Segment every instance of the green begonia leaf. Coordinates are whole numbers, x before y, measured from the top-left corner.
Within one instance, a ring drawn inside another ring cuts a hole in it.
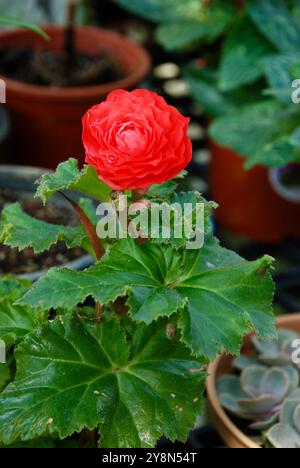
[[[39,185],[36,193],[36,197],[40,197],[45,204],[56,192],[68,190],[73,190],[95,198],[101,201],[108,201],[111,191],[104,183],[100,181],[94,168],[89,165],[84,166],[82,171],[79,170],[77,160],[72,158],[67,161],[60,164],[57,168],[56,172],[52,174],[47,174],[43,175],[39,182]]]
[[[131,315],[134,319],[148,323],[161,317],[179,313],[179,323],[182,330],[182,338],[195,354],[213,359],[222,349],[234,355],[239,353],[243,335],[254,328],[261,337],[273,337],[275,332],[271,305],[274,287],[268,270],[272,263],[271,257],[265,257],[255,262],[247,262],[235,254],[220,247],[215,238],[208,238],[203,248],[198,251],[192,250],[174,251],[171,246],[162,246],[150,243],[141,247],[131,239],[121,241],[113,246],[109,254],[100,262],[85,272],[72,272],[68,270],[53,270],[35,284],[19,303],[36,307],[52,307],[72,310],[76,305],[90,296],[105,305],[119,297],[127,296]]]
[[[28,336],[18,348],[16,355],[18,369],[15,381],[6,387],[0,396],[0,438],[7,445],[18,439],[25,441],[50,433],[64,438],[85,428],[91,429],[100,428],[100,447],[117,448],[153,447],[160,436],[165,435],[172,440],[185,440],[201,408],[201,398],[204,382],[203,363],[191,358],[185,347],[178,342],[167,337],[165,325],[137,326],[132,336],[125,336],[124,332],[114,320],[106,320],[101,324],[80,323],[77,319],[66,317],[61,321],[57,320],[42,327]]]
[[[8,349],[15,343],[20,341],[40,323],[46,319],[47,319],[48,313],[39,309],[26,306],[22,306],[15,304],[15,301],[19,299],[30,287],[31,283],[27,281],[8,276],[0,277],[0,339],[4,340]]]
[[[8,363],[0,363],[0,393],[9,381],[10,381],[11,377],[10,367]]]
[[[60,241],[65,241],[68,248],[71,248],[79,246],[84,247],[87,241],[87,235],[81,226],[73,227],[50,224],[37,219],[33,218],[23,211],[20,203],[15,203],[3,208],[0,225],[0,242],[13,248],[17,248],[22,250],[28,247],[32,247],[35,253],[40,253],[50,249],[50,247]]]
[[[13,337],[15,341],[19,341],[22,339],[47,317],[47,313],[34,308],[12,304],[11,299],[5,299],[0,302],[0,337],[5,341],[6,336]]]

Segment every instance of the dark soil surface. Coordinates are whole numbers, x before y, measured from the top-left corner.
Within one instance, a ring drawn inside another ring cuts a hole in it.
[[[18,48],[0,49],[0,75],[29,84],[44,86],[65,87],[81,87],[102,84],[119,80],[124,76],[116,64],[108,57],[103,55],[93,56],[78,52],[71,54],[58,53],[46,50],[42,51],[26,47]]]
[[[20,274],[33,273],[37,271],[50,268],[54,266],[60,266],[77,259],[86,253],[78,248],[68,250],[64,242],[60,242],[48,251],[38,255],[34,255],[33,250],[28,248],[21,252],[15,249],[0,244],[0,274]],[[35,199],[31,199],[17,200],[14,196],[11,191],[0,189],[0,213],[5,205],[19,200],[24,210],[31,216],[40,220],[54,224],[69,225],[76,225],[76,217],[70,217],[70,212],[67,208],[48,205],[45,208],[40,201]]]

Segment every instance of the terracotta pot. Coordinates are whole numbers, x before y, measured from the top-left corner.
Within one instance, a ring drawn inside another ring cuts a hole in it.
[[[277,243],[288,237],[300,238],[300,204],[289,202],[275,192],[270,183],[268,170],[260,165],[248,171],[244,169],[244,158],[229,149],[211,143],[212,157],[211,174],[212,198],[220,205],[216,212],[217,219],[221,225],[236,233],[260,242]]]
[[[232,372],[232,367],[233,357],[223,355],[219,357],[209,366],[208,371],[209,376],[207,380],[207,392],[210,412],[215,426],[220,435],[229,448],[253,448],[257,449],[261,448],[239,429],[232,421],[221,405],[218,398],[216,390],[216,382],[218,378]],[[285,315],[277,319],[277,324],[278,328],[285,328],[293,330],[300,334],[300,314]],[[243,353],[247,354],[252,349],[249,335],[245,340]]]
[[[55,88],[31,85],[2,77],[6,81],[7,95],[7,107],[11,111],[12,121],[12,133],[13,153],[18,163],[51,168],[55,168],[58,163],[72,156],[78,158],[82,163],[84,155],[81,139],[81,118],[89,107],[104,100],[109,92],[115,89],[132,89],[146,76],[150,69],[150,59],[148,53],[139,45],[120,35],[104,30],[93,27],[77,28],[76,35],[76,45],[78,50],[91,54],[98,54],[105,51],[124,73],[124,79],[102,85],[77,88]],[[64,39],[64,28],[56,26],[50,26],[44,28],[51,38],[51,42],[47,43],[41,38],[30,31],[21,30],[5,31],[0,33],[0,44],[2,48],[23,47],[29,46],[38,49],[62,50]]]

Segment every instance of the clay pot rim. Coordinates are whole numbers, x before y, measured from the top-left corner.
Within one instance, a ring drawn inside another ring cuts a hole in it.
[[[227,432],[231,434],[236,441],[242,446],[246,448],[262,449],[259,445],[254,442],[239,429],[232,421],[221,405],[218,398],[215,384],[217,371],[221,362],[230,357],[226,355],[221,355],[212,363],[208,367],[207,371],[209,375],[207,379],[207,393],[209,404],[215,418],[220,421]],[[285,328],[285,327],[293,329],[294,321],[300,321],[300,314],[290,314],[278,317],[276,321],[278,328]]]
[[[126,71],[126,76],[119,80],[103,84],[83,87],[59,88],[42,86],[29,84],[0,75],[0,79],[4,80],[6,84],[8,92],[13,92],[22,95],[22,98],[26,97],[29,99],[38,99],[46,101],[67,101],[74,102],[89,98],[93,100],[101,97],[116,89],[129,89],[134,84],[139,82],[150,72],[151,66],[151,59],[149,54],[142,46],[125,36],[105,29],[92,26],[77,27],[78,34],[97,34],[104,40],[103,43],[109,44],[114,51],[117,57],[120,55],[120,50],[125,50],[136,58],[136,66],[130,71]],[[10,37],[13,41],[13,37],[28,36],[36,37],[38,42],[41,40],[33,31],[14,29],[8,30],[0,31],[0,42],[2,37]],[[65,29],[61,26],[45,25],[41,28],[50,36],[59,33]]]

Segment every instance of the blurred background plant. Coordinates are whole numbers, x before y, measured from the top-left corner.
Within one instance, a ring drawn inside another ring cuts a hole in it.
[[[32,23],[23,21],[12,17],[0,16],[0,25],[15,27],[18,27],[30,30],[34,32],[42,37],[46,40],[50,39],[48,35],[39,27]]]
[[[249,168],[259,164],[269,167],[280,167],[290,162],[300,162],[300,129],[299,125],[300,109],[292,100],[292,82],[300,76],[300,66],[299,51],[300,35],[299,2],[289,2],[293,5],[288,9],[288,4],[279,0],[266,0],[262,2],[258,0],[249,0],[245,12],[241,12],[240,16],[225,41],[223,52],[217,71],[218,81],[215,90],[221,98],[247,86],[257,86],[260,93],[259,102],[256,94],[251,93],[252,101],[250,106],[245,105],[244,100],[238,110],[226,111],[225,116],[216,120],[211,129],[211,136],[222,145],[230,147],[247,158],[246,166]],[[217,109],[217,114],[222,114]]]
[[[60,24],[65,24],[67,17],[67,9],[69,0],[14,0],[10,2],[4,0],[0,0],[0,8],[1,16],[16,18],[20,18],[25,22],[29,22],[37,24],[47,24],[51,23]],[[92,8],[92,0],[79,0],[78,2],[77,19],[78,23],[82,24],[91,21]]]
[[[219,225],[236,233],[260,242],[277,243],[288,237],[300,238],[300,222],[293,222],[300,217],[300,177],[296,165],[300,160],[300,107],[292,103],[292,82],[300,76],[300,63],[297,49],[300,42],[300,25],[299,2],[295,0],[247,0],[243,1],[227,0],[189,0],[185,2],[178,0],[145,0],[141,1],[111,0],[115,3],[156,25],[154,41],[173,57],[175,62],[181,61],[181,76],[187,84],[186,88],[204,115],[206,126],[210,126],[207,143],[212,153],[210,184],[210,194],[220,205],[217,215]],[[184,91],[184,85],[171,83],[169,87]]]
[[[9,2],[5,0],[0,0],[0,7],[1,15],[4,15],[8,17],[21,18],[25,21],[36,23],[58,22],[63,23],[65,16],[65,10],[66,0],[52,0],[51,2],[47,0],[16,0]]]
[[[186,0],[183,2],[180,0],[166,0],[163,2],[159,0],[134,0],[130,1],[124,0],[114,0],[117,4],[146,19],[158,24],[155,35],[157,42],[169,51],[192,49],[202,44],[213,43],[226,31],[232,22],[235,16],[235,2],[220,0]]]
[[[194,98],[211,118],[225,116],[213,124],[211,131],[213,139],[247,157],[247,167],[251,167],[259,163],[271,167],[279,167],[289,162],[300,161],[300,146],[299,107],[294,106],[291,99],[291,82],[300,76],[300,61],[298,51],[300,40],[300,25],[299,2],[279,0],[247,0],[243,2],[216,0],[208,1],[202,0],[167,0],[163,2],[156,0],[114,0],[117,4],[145,18],[158,24],[155,35],[157,42],[169,51],[198,49],[202,56],[185,69],[185,76],[189,84]],[[214,45],[213,55],[210,48],[206,50],[198,48],[203,45]]]

